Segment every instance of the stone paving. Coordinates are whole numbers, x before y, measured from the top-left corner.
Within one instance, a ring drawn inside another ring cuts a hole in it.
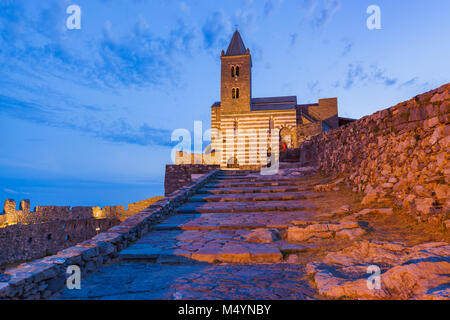
[[[387,211],[392,218],[392,210],[369,210],[363,214],[353,213],[350,207],[358,209],[361,201],[343,190],[339,191],[338,183],[320,175],[312,168],[281,169],[276,176],[262,176],[255,172],[223,171],[194,195],[171,216],[133,244],[119,253],[119,260],[82,279],[82,290],[64,290],[52,299],[314,299],[326,296],[337,297],[336,289],[326,289],[328,276],[332,281],[331,285],[343,280],[333,278],[334,272],[324,274],[323,264],[310,264],[318,259],[322,260],[327,253],[354,245],[362,237],[369,239],[376,237],[369,222],[355,220],[371,217],[370,212],[378,212],[381,216]],[[316,188],[329,184],[332,188]],[[361,277],[365,277],[365,270],[360,270]]]
[[[304,274],[299,265],[283,264],[245,265],[165,264],[159,264],[131,261],[133,262],[122,262],[106,266],[83,282],[81,290],[66,290],[60,295],[53,297],[53,299],[84,299],[122,300],[163,299],[218,299],[222,300],[235,299],[287,299],[291,300],[312,299],[315,291],[309,286],[303,278]]]

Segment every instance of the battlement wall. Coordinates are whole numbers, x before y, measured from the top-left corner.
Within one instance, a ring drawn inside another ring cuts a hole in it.
[[[4,204],[4,213],[0,215],[0,266],[32,259],[39,258],[76,244],[92,237],[118,224],[133,215],[147,208],[163,197],[155,197],[129,204],[127,209],[123,206],[87,207],[51,206],[36,206],[34,211],[30,211],[30,200],[22,200],[19,205],[19,209],[16,208],[16,201],[12,199],[7,199]]]
[[[35,224],[59,221],[84,220],[87,219],[117,219],[121,221],[125,220],[129,216],[139,212],[163,197],[153,197],[137,202],[128,204],[127,208],[122,205],[117,206],[93,207],[84,207],[80,206],[76,207],[64,206],[36,206],[33,212],[30,208],[30,200],[21,200],[18,209],[15,199],[6,199],[3,208],[3,214],[0,213],[0,228],[5,226],[18,224],[23,225]]]
[[[17,224],[24,225],[35,224],[58,221],[64,221],[90,219],[117,219],[125,210],[125,206],[109,206],[101,208],[99,207],[80,207],[60,206],[36,206],[33,212],[30,209],[30,200],[23,200],[20,202],[19,209],[17,210],[16,201],[12,199],[6,199],[3,208],[3,214],[0,214],[0,227],[4,226]]]

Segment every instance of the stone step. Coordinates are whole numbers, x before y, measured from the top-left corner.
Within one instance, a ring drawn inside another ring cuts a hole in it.
[[[259,173],[256,171],[239,171],[237,172],[222,172],[217,174],[216,177],[233,177],[242,176],[246,176],[250,174],[255,174]]]
[[[286,180],[282,181],[272,180],[266,180],[264,181],[260,181],[238,182],[226,182],[212,181],[206,184],[205,187],[210,188],[224,188],[245,187],[255,187],[278,186],[313,186],[309,183],[304,181],[298,180]]]
[[[227,263],[240,264],[253,263],[257,264],[266,263],[278,263],[283,261],[283,250],[291,252],[296,251],[300,252],[308,249],[300,245],[290,244],[280,240],[268,243],[256,243],[243,240],[253,231],[245,230],[195,231],[153,231],[148,234],[129,247],[123,250],[119,254],[120,260],[148,260],[159,263],[195,263],[199,262],[214,263]]]
[[[294,185],[290,186],[274,186],[252,187],[244,187],[224,188],[220,188],[208,187],[198,190],[197,194],[240,194],[263,193],[276,193],[291,192],[295,192],[312,191],[314,187],[309,187],[297,186]]]
[[[186,213],[212,213],[235,212],[273,211],[300,211],[317,209],[317,206],[313,203],[307,200],[288,200],[286,201],[262,201],[256,202],[252,201],[230,202],[223,203],[221,202],[209,202],[201,203],[203,202],[194,203],[196,202],[189,203],[189,202],[181,206],[177,209],[177,213],[183,214]]]
[[[294,226],[293,222],[304,221],[309,221],[315,216],[315,212],[311,211],[268,211],[266,212],[245,212],[227,213],[205,214],[185,214],[173,215],[160,224],[153,227],[153,230],[214,230],[245,229],[247,230],[259,228],[270,228],[285,229],[291,226]]]
[[[222,178],[215,178],[212,182],[226,183],[247,182],[266,182],[270,181],[271,182],[275,181],[280,182],[286,182],[297,181],[300,179],[296,176],[279,176],[275,175],[271,176],[265,176],[254,175],[250,176],[232,178],[230,177]]]
[[[281,193],[259,193],[227,194],[199,195],[195,195],[189,198],[189,202],[225,202],[248,201],[285,201],[292,200],[309,199],[318,198],[324,196],[320,193],[314,192],[285,192]]]

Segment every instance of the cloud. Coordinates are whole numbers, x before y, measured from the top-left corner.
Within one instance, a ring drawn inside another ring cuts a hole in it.
[[[302,11],[304,12],[304,16],[309,17],[311,17],[313,14],[316,8],[319,3],[319,1],[315,0],[303,0],[301,6]]]
[[[368,71],[362,64],[349,64],[347,73],[345,81],[344,89],[351,89],[356,83],[362,86],[366,86],[370,83],[380,83],[387,87],[390,87],[394,85],[398,82],[398,79],[393,77],[388,76],[385,71],[381,69],[376,65],[371,65]]]
[[[406,87],[411,86],[417,84],[417,83],[419,79],[418,77],[415,77],[411,78],[411,79],[404,82],[399,85],[399,87]]]
[[[21,29],[22,21],[21,19],[24,15],[24,8],[15,1],[10,0],[0,2],[0,40],[6,43],[14,44],[17,39],[17,35],[21,33]],[[2,47],[0,45],[0,52],[2,51]]]
[[[26,192],[21,192],[13,190],[8,188],[4,188],[3,191],[6,193],[17,195],[23,194],[24,195],[30,195],[30,193]]]
[[[307,84],[307,86],[309,90],[312,95],[318,95],[322,91],[319,87],[319,81],[309,81]]]
[[[120,37],[112,37],[116,33],[111,24],[106,23],[103,32],[96,34],[91,38],[85,33],[68,33],[64,26],[65,11],[64,4],[59,1],[53,1],[47,6],[41,6],[35,10],[34,15],[27,14],[23,7],[8,1],[0,6],[0,71],[17,73],[20,66],[34,66],[34,72],[39,71],[41,76],[49,75],[63,79],[75,80],[79,83],[89,86],[113,88],[124,87],[145,87],[150,85],[157,86],[165,84],[175,84],[179,78],[179,71],[178,58],[190,56],[195,34],[182,20],[178,20],[166,36],[160,37],[152,33],[144,18],[140,17],[139,21]]]
[[[184,14],[189,15],[191,14],[191,9],[189,5],[188,5],[184,2],[180,2],[179,5],[180,9]]]
[[[145,123],[137,127],[132,126],[123,119],[120,119],[110,124],[106,124],[102,123],[98,126],[92,126],[88,127],[91,133],[98,137],[108,141],[117,142],[121,142],[129,144],[133,144],[143,146],[148,146],[155,145],[168,147],[173,146],[171,139],[171,131],[169,130],[154,128]],[[85,130],[82,125],[78,130]]]
[[[298,33],[294,33],[290,34],[290,46],[293,47],[294,47],[297,42],[298,38]]]
[[[270,15],[276,10],[280,7],[284,0],[266,0],[263,11],[264,12],[264,16],[266,17]]]
[[[21,100],[0,94],[0,113],[52,127],[70,129],[89,134],[106,141],[117,142],[146,146],[154,145],[163,146],[172,146],[170,130],[155,128],[145,123],[138,125],[132,125],[122,118],[111,121],[91,117],[85,112],[88,110],[95,112],[97,108],[90,106],[76,105],[63,107],[31,101]],[[74,111],[83,109],[83,113],[81,114]]]
[[[340,1],[336,0],[325,0],[322,7],[319,11],[314,17],[312,21],[312,23],[313,27],[319,30],[323,31],[330,22],[340,7]]]
[[[362,66],[361,65],[357,65],[349,64],[344,88],[346,89],[350,89],[353,85],[356,80],[360,81],[361,82],[365,80],[368,76],[364,71]]]
[[[231,20],[227,19],[222,11],[217,11],[212,13],[207,19],[202,28],[202,33],[204,41],[204,44],[207,49],[218,49],[227,45],[227,38],[231,30]]]
[[[346,56],[352,49],[354,45],[354,43],[350,41],[345,41],[345,43],[342,54],[342,57]]]
[[[98,45],[98,54],[100,58],[95,64],[95,66],[88,74],[90,78],[92,76],[107,85],[113,87],[120,85],[127,87],[133,86],[142,87],[149,85],[155,85],[157,86],[169,83],[175,84],[179,76],[178,72],[179,68],[176,58],[178,54],[186,55],[190,54],[192,48],[192,44],[195,37],[193,31],[184,24],[180,19],[177,24],[169,33],[168,37],[164,38],[154,35],[145,20],[142,17],[141,20],[135,24],[130,33],[118,39],[114,38],[111,34],[110,26],[107,23],[102,37]]]
[[[313,30],[323,32],[332,20],[334,16],[339,10],[341,6],[340,0],[304,0],[299,2],[300,18],[300,26],[307,24],[311,26]]]
[[[397,78],[393,78],[386,75],[385,71],[380,69],[375,65],[372,66],[372,71],[370,77],[370,79],[376,82],[380,82],[384,83],[385,86],[392,86],[396,84],[398,80]]]
[[[156,35],[143,17],[138,17],[138,21],[128,29],[115,30],[113,24],[107,21],[100,33],[72,32],[65,30],[65,21],[60,19],[66,17],[64,1],[51,1],[37,4],[32,10],[25,10],[23,2],[5,0],[0,2],[0,83],[0,114],[34,122],[48,126],[76,130],[108,141],[146,146],[150,145],[171,146],[171,131],[154,127],[143,121],[132,122],[117,115],[106,113],[108,106],[77,102],[71,89],[50,89],[51,83],[56,83],[62,87],[75,83],[74,90],[106,89],[161,87],[178,84],[181,70],[180,61],[190,56],[196,37],[194,29],[186,25],[183,20],[175,20],[172,26],[165,31],[163,35]]]

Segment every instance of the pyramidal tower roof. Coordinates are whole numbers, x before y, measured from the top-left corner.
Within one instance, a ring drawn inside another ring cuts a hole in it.
[[[245,55],[246,53],[246,48],[242,39],[237,29],[234,33],[225,55],[226,56]]]

